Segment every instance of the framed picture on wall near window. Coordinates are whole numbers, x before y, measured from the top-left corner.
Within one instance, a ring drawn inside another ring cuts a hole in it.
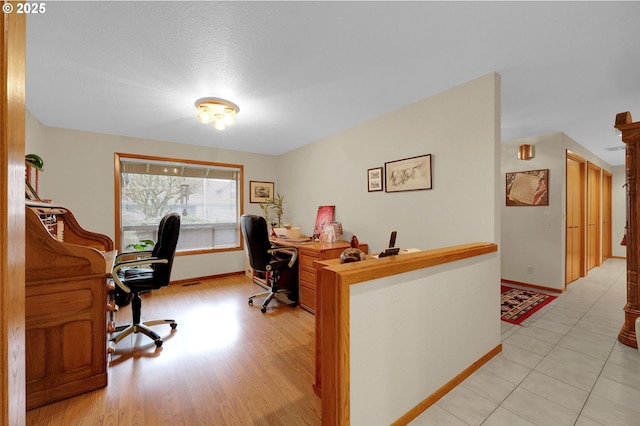
[[[270,199],[274,197],[274,182],[250,181],[250,203],[263,203]]]

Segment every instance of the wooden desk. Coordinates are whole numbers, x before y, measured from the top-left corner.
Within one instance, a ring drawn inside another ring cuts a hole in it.
[[[107,385],[107,316],[108,282],[116,253],[112,241],[108,236],[87,231],[79,225],[71,212],[64,207],[41,203],[28,203],[26,209],[25,298],[26,388],[26,408],[30,409],[103,387]]]
[[[343,241],[331,243],[315,242],[294,242],[290,240],[278,238],[274,238],[270,241],[277,245],[297,247],[299,254],[298,260],[299,268],[299,302],[301,307],[310,312],[315,314],[316,310],[317,296],[317,273],[314,267],[314,262],[339,258],[341,253],[351,245],[347,242]],[[360,244],[360,249],[367,254],[368,248],[367,244]]]

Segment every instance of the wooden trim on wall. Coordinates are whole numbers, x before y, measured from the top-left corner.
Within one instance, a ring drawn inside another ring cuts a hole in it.
[[[505,279],[501,279],[501,282],[531,288],[552,292],[559,293],[564,293],[566,290],[566,286],[561,289],[543,286],[527,283],[511,280]]]
[[[2,404],[0,411],[0,425],[17,425],[25,423],[26,396],[25,369],[25,180],[25,86],[26,62],[26,14],[3,13],[0,25],[0,42],[2,46],[0,61],[2,72],[0,110],[1,121],[0,128],[0,214],[2,221],[0,231],[0,397]],[[16,9],[16,2],[2,2],[6,5],[10,3]]]
[[[431,395],[422,401],[412,409],[393,423],[392,426],[403,426],[407,425],[434,404],[440,399],[460,384],[467,378],[502,351],[502,344],[497,345],[497,346],[467,368]]]

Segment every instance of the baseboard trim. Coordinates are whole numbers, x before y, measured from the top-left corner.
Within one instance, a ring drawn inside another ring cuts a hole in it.
[[[444,385],[397,420],[391,424],[394,426],[403,426],[407,425],[425,411],[431,406],[461,383],[495,356],[502,351],[502,344],[497,345],[497,346],[468,367],[450,381]]]
[[[242,271],[238,271],[236,272],[232,272],[214,275],[198,277],[191,278],[179,280],[170,281],[170,285],[190,285],[197,282],[201,281],[214,279],[237,275],[242,275],[246,272]]]
[[[531,288],[541,290],[558,293],[564,293],[566,290],[566,285],[564,288],[560,289],[543,286],[527,283],[511,280],[505,279],[501,279],[501,282]]]

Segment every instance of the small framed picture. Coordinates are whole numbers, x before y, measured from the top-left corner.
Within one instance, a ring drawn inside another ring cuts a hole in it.
[[[263,203],[270,199],[273,199],[274,195],[274,182],[250,181],[250,203]]]
[[[317,212],[315,224],[314,229],[314,234],[319,235],[321,234],[324,226],[330,224],[334,222],[335,212],[335,206],[319,206]]]
[[[368,191],[370,192],[383,191],[383,167],[378,167],[376,168],[372,168],[368,169]]]
[[[432,158],[431,154],[428,154],[385,163],[385,192],[395,192],[432,189],[432,181],[431,164]]]

